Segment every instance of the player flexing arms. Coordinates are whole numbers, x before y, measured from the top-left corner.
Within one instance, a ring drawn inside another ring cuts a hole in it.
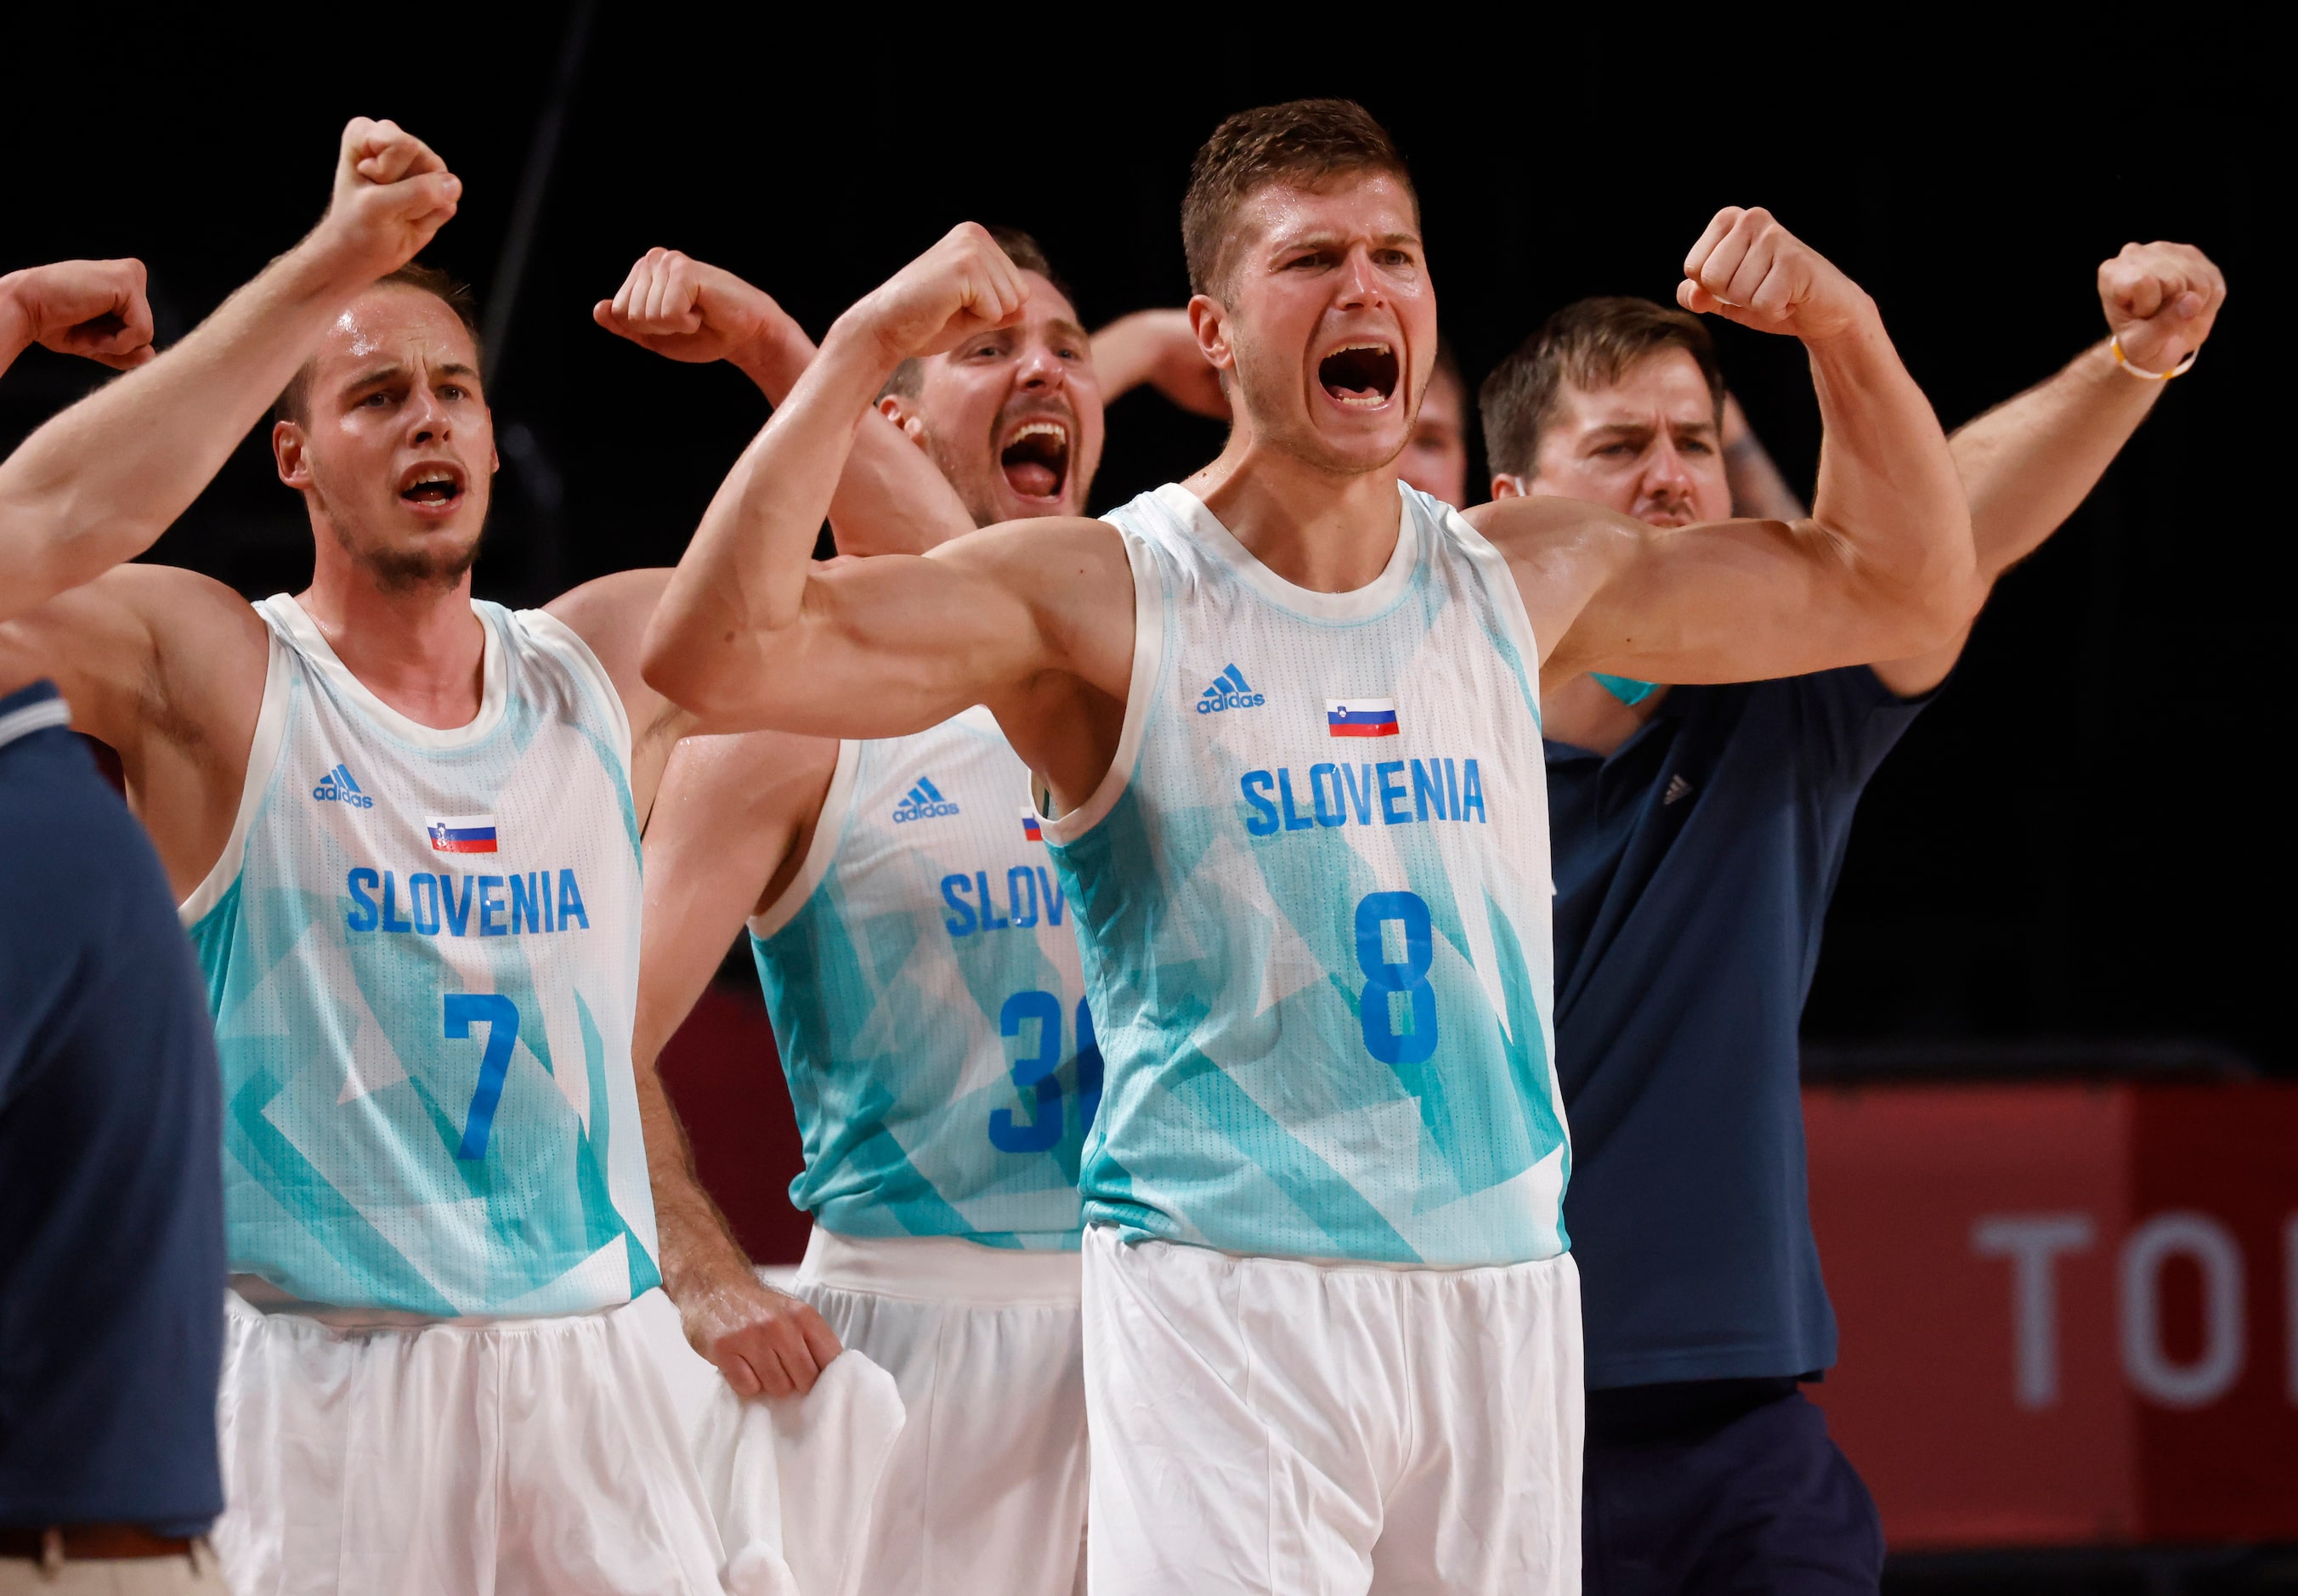
[[[1096,1592],[1571,1589],[1577,1582],[1580,1377],[1575,1287],[1558,1214],[1567,1156],[1548,1041],[1550,892],[1535,673],[1599,669],[1700,681],[1767,676],[1932,646],[1970,613],[1969,518],[1944,439],[1864,294],[1760,211],[1722,211],[1688,260],[1685,301],[1806,343],[1828,431],[1814,518],[1656,529],[1603,508],[1538,499],[1483,508],[1471,524],[1397,482],[1393,467],[1434,361],[1435,311],[1409,181],[1388,136],[1357,106],[1328,100],[1240,113],[1200,151],[1182,216],[1201,346],[1229,379],[1236,422],[1215,463],[1096,522],[1053,517],[986,529],[919,558],[816,567],[806,558],[856,418],[899,360],[1014,317],[1026,285],[979,228],[961,228],[840,318],[806,376],[720,491],[650,628],[649,679],[703,714],[825,734],[897,736],[985,702],[1036,775],[1072,901],[1108,1078],[1084,1160],[1086,1359],[1093,1466],[1091,1579]],[[1252,687],[1201,713],[1207,689],[1240,673]]]
[[[980,707],[907,738],[842,742],[778,732],[685,740],[671,758],[647,837],[647,911],[634,1054],[649,1128],[666,1288],[684,1311],[695,1344],[746,1389],[757,1363],[807,1355],[795,1326],[819,1311],[837,1336],[896,1375],[909,1418],[883,1486],[863,1588],[885,1592],[1068,1595],[1081,1574],[1087,1460],[1079,1297],[1078,1154],[1101,1087],[1070,911],[1025,804],[1029,772]],[[1079,318],[1033,240],[997,235],[1030,287],[1023,319],[897,370],[878,409],[918,446],[906,451],[928,485],[921,502],[956,509],[949,532],[1034,516],[1080,516],[1103,442],[1103,407]],[[795,1302],[762,1285],[697,1184],[651,1065],[748,918],[807,1157],[791,1199],[816,1219]],[[710,267],[659,253],[641,261],[616,302],[649,314],[611,323],[673,356],[720,348],[768,387],[813,358],[813,346],[765,295]]]
[[[1585,1579],[1606,1596],[1878,1588],[1885,1548],[1873,1503],[1796,1381],[1834,1364],[1837,1339],[1806,1207],[1798,1030],[1827,908],[1863,787],[1954,666],[1964,637],[1924,655],[1745,684],[1673,687],[1589,676],[1551,684],[1542,701],[1557,873],[1557,1031],[1577,1166],[1566,1208],[1583,1275],[1588,1437],[1584,1470]],[[1723,376],[1704,327],[1680,310],[1632,299],[1596,299],[1562,310],[1486,379],[1483,404],[1494,496],[1555,492],[1672,526],[1720,515],[1734,495]],[[1969,494],[1980,576],[1988,583],[2042,543],[2081,500],[2167,385],[2129,373],[2171,369],[2207,339],[2226,287],[2212,263],[2188,245],[2131,244],[2097,272],[2110,335],[2055,376],[1965,425],[1948,442]]]
[[[779,1555],[773,1543],[726,1545],[640,1316],[612,1311],[656,1285],[656,1238],[628,1054],[640,930],[639,827],[671,743],[692,722],[640,681],[635,647],[665,572],[607,578],[533,613],[473,601],[468,590],[496,459],[468,311],[441,277],[405,264],[453,212],[460,186],[427,147],[386,121],[349,124],[327,218],[178,349],[47,425],[10,462],[45,493],[47,579],[68,592],[0,630],[0,688],[53,674],[83,728],[117,748],[205,969],[224,1078],[227,1220],[233,1282],[221,1410],[227,1501],[218,1548],[242,1588],[422,1592],[712,1590]],[[309,507],[317,558],[310,588],[251,606],[217,583],[177,568],[123,566],[179,513],[275,395],[277,470]]]

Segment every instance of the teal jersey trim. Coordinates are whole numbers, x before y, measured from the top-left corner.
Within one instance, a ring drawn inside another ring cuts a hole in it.
[[[1657,690],[1657,684],[1620,676],[1591,672],[1590,676],[1624,706],[1633,707]]]

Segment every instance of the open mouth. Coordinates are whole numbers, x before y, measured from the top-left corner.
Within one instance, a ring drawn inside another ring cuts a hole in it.
[[[433,510],[450,509],[459,503],[465,492],[463,474],[457,467],[434,465],[412,467],[402,479],[399,498],[409,505]]]
[[[1394,393],[1400,371],[1393,348],[1386,342],[1366,342],[1346,345],[1329,353],[1318,363],[1318,380],[1327,395],[1342,405],[1374,408],[1385,403]]]
[[[1059,499],[1065,484],[1069,469],[1070,441],[1068,425],[1055,419],[1037,419],[1023,423],[1013,431],[1000,452],[1000,465],[1009,486],[1019,496],[1036,499]]]

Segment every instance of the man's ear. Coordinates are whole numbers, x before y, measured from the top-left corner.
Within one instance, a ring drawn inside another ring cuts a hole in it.
[[[894,424],[910,441],[922,450],[927,447],[926,427],[912,400],[902,394],[886,394],[880,399],[876,407],[880,414]]]
[[[302,427],[296,423],[282,419],[275,421],[270,441],[278,477],[285,485],[300,492],[312,485],[305,453],[305,440]]]
[[[1186,306],[1192,331],[1207,362],[1223,375],[1224,382],[1235,365],[1229,314],[1224,304],[1207,294],[1194,294]]]
[[[1496,500],[1509,498],[1530,496],[1528,486],[1521,477],[1508,474],[1494,474],[1491,482],[1491,497]]]

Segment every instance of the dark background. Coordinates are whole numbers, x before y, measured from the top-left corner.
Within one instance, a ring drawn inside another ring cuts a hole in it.
[[[2288,575],[2287,402],[2269,387],[2293,358],[2268,309],[2280,289],[2260,211],[2286,203],[2287,178],[2268,160],[2267,49],[2193,13],[2094,7],[2050,20],[1873,11],[1822,56],[1750,45],[1749,31],[1808,29],[1809,13],[1737,17],[1727,37],[1641,12],[1518,24],[1306,11],[1289,34],[1169,14],[1113,39],[1095,12],[952,15],[931,38],[890,11],[801,38],[657,7],[602,10],[578,66],[509,333],[491,356],[506,467],[478,592],[525,603],[630,564],[670,563],[765,405],[735,372],[665,363],[593,328],[587,311],[649,244],[678,246],[766,285],[811,331],[961,218],[1031,229],[1078,288],[1089,322],[1186,295],[1176,215],[1189,153],[1227,111],[1306,93],[1351,94],[1390,123],[1417,170],[1445,323],[1473,382],[1554,307],[1591,292],[1670,296],[1682,254],[1718,204],[1765,203],[1874,293],[1908,362],[1950,426],[2044,376],[2102,333],[2092,271],[2127,239],[2186,239],[2212,253],[2234,288],[2212,343],[2061,536],[2003,584],[1955,682],[1885,768],[1869,798],[1833,913],[1807,1029],[1818,1039],[2187,1038],[2230,1046],[2278,1072],[2298,1068],[2275,999],[2288,944],[2290,778],[2271,775]],[[500,297],[501,258],[536,127],[557,82],[568,12],[533,6],[517,15],[282,12],[272,24],[90,22],[86,37],[13,37],[0,270],[57,257],[136,254],[147,261],[164,344],[317,219],[343,120],[388,114],[433,143],[467,183],[462,211],[427,257]],[[304,584],[310,534],[256,437],[154,552],[260,594]],[[1807,492],[1818,438],[1806,372],[1794,344],[1718,327],[1733,385],[1791,482]],[[1096,509],[1195,467],[1219,447],[1219,431],[1140,393],[1114,406]],[[84,390],[95,368],[31,351],[0,385],[0,446]]]

